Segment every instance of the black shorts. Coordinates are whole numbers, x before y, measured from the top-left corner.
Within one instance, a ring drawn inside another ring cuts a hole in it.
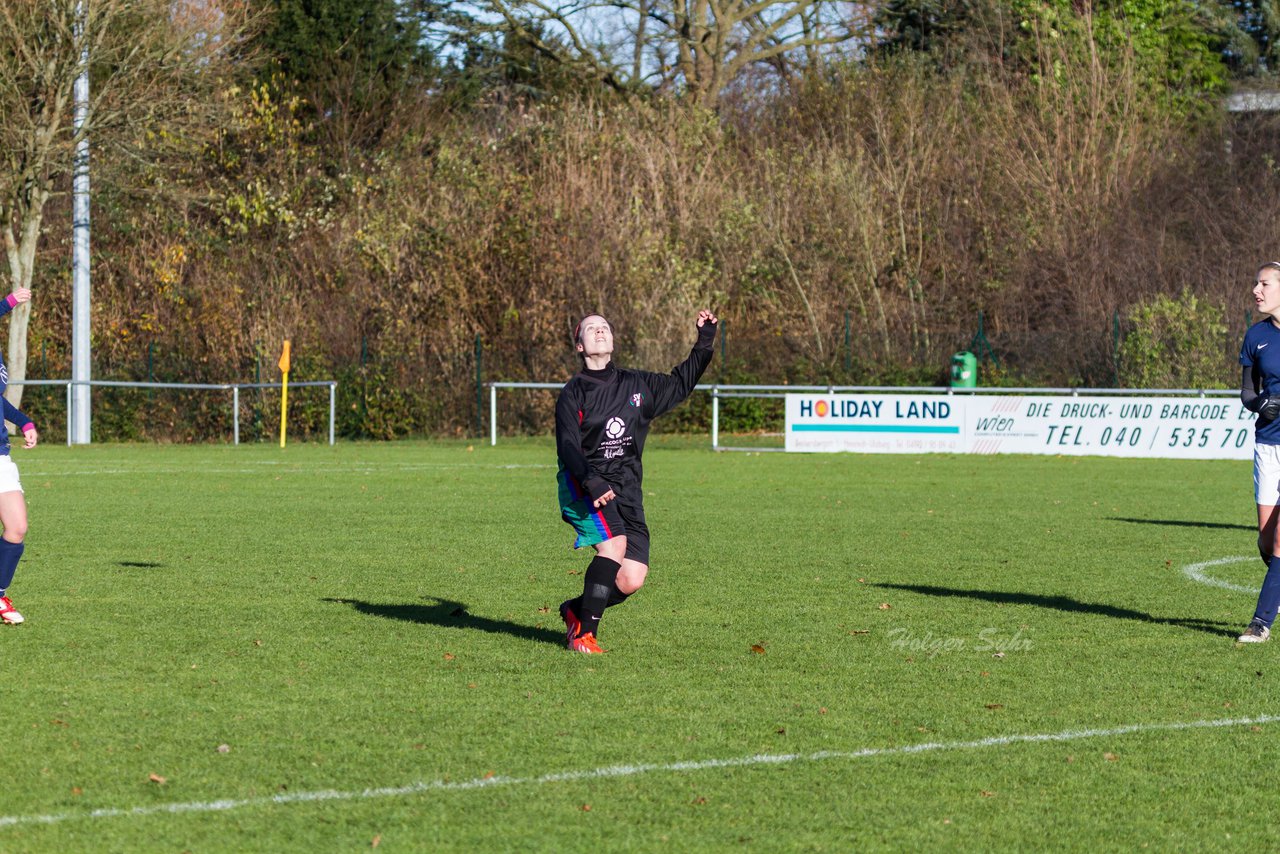
[[[649,565],[650,537],[642,503],[617,497],[598,509],[593,507],[589,499],[581,499],[562,505],[562,516],[566,522],[573,526],[578,535],[573,548],[579,548],[585,545],[596,545],[617,535],[625,535],[627,539],[625,558]]]

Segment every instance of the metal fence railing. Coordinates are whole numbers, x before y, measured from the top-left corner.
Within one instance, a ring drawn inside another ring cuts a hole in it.
[[[97,380],[85,381],[60,380],[28,380],[10,381],[9,385],[22,386],[66,386],[67,445],[71,446],[72,426],[72,389],[76,386],[155,389],[213,390],[232,391],[233,444],[240,444],[240,389],[253,389],[282,388],[282,383],[237,383],[215,384],[118,381]],[[335,443],[336,401],[336,380],[289,382],[289,388],[328,386],[329,390],[329,406],[328,437],[330,446]]]

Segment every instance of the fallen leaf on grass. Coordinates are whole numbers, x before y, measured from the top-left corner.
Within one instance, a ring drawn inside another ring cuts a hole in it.
[[[707,802],[707,798],[703,796],[698,796],[691,802],[695,805],[705,805]]]
[[[455,656],[451,653],[446,652],[443,655],[444,660],[449,661],[455,660]]]
[[[162,785],[168,781],[163,777],[153,772],[148,777],[149,781],[157,784]]]
[[[1103,758],[1107,761],[1116,761],[1119,757],[1115,754],[1110,752],[1105,752]]]
[[[371,840],[371,848],[376,848],[380,845],[381,839],[380,833]]]
[[[996,659],[1002,659],[1006,656],[1004,652],[995,652],[992,657]]]
[[[229,745],[225,743],[219,745],[216,749],[218,753],[223,754],[229,753],[231,749]]]
[[[881,603],[877,606],[879,610],[887,610],[891,609],[891,605],[888,603]]]
[[[81,787],[75,786],[77,787],[72,787],[72,795],[79,796],[83,794],[83,791]]]
[[[862,629],[852,630],[848,633],[851,635],[865,635],[870,633],[870,630]]]
[[[819,712],[820,715],[824,715],[828,713],[828,709],[825,707],[820,707]]]
[[[591,805],[589,804],[584,804],[580,807],[582,811],[587,812],[591,811]]]
[[[538,613],[543,613],[541,614],[549,613],[550,609],[549,606],[543,606],[538,608]]]
[[[985,708],[992,710],[996,710],[1004,708],[1003,704],[995,703],[990,704],[986,704]]]
[[[980,790],[980,795],[984,797],[992,797],[996,794],[994,791]]]
[[[776,734],[783,735],[787,734],[786,733],[786,729],[784,728],[780,728],[776,730]]]
[[[750,648],[750,652],[757,654],[762,655],[766,653],[764,646],[757,644],[753,644]]]

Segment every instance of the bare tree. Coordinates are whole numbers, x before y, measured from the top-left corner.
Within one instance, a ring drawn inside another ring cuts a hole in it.
[[[74,147],[88,137],[98,150],[131,157],[166,143],[192,148],[202,133],[216,129],[217,92],[244,34],[249,13],[242,0],[6,0],[0,7],[0,202],[0,229],[9,266],[11,289],[31,287],[45,206],[73,165]],[[7,362],[12,382],[25,379],[30,303],[24,303],[11,313]],[[91,85],[85,118],[77,127],[73,122],[73,85],[84,69],[87,56]],[[21,386],[9,386],[8,396],[15,405],[21,401]]]
[[[854,4],[829,0],[613,0],[607,3],[585,0],[556,3],[545,0],[481,0],[482,5],[503,20],[508,28],[548,57],[584,64],[593,69],[603,82],[618,89],[647,83],[680,90],[699,106],[714,108],[723,90],[751,65],[764,65],[785,76],[797,67],[819,62],[823,52],[856,39],[866,31],[865,17]]]

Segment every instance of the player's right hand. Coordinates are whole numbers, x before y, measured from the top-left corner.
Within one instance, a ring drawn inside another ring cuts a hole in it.
[[[16,288],[11,295],[17,304],[21,304],[30,301],[33,292],[26,288]]]
[[[617,496],[611,488],[608,492],[593,501],[593,506],[598,509],[602,507]]]
[[[1280,415],[1280,395],[1265,397],[1258,408],[1258,414],[1260,419],[1269,421],[1274,420]]]

